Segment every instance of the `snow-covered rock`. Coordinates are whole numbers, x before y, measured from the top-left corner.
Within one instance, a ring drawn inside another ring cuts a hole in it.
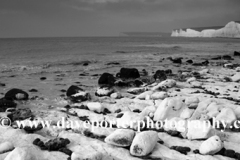
[[[216,120],[217,121],[225,122],[226,125],[231,125],[236,119],[237,121],[237,118],[234,112],[231,108],[223,108],[219,114],[217,115]]]
[[[89,102],[88,104],[87,102],[87,106],[89,110],[99,112],[97,113],[101,113],[102,112],[104,108],[101,103],[97,102]]]
[[[151,99],[155,100],[160,99],[164,99],[168,97],[168,96],[167,92],[157,92],[153,93],[150,97],[151,97]]]
[[[3,160],[36,160],[36,158],[31,155],[26,149],[17,147],[18,148],[16,148],[7,155],[7,157]]]
[[[4,142],[0,144],[0,154],[13,150],[14,148],[13,144],[10,142]]]

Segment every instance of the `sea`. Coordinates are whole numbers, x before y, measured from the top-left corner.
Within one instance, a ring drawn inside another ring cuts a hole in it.
[[[172,63],[165,63],[168,57],[184,57],[183,61],[192,59],[196,62],[220,55],[232,55],[234,51],[240,51],[240,39],[218,38],[192,38],[170,37],[58,37],[56,38],[8,38],[0,39],[0,84],[5,84],[0,86],[0,99],[8,89],[19,88],[28,91],[32,89],[37,89],[38,93],[31,93],[31,96],[40,96],[52,101],[63,95],[65,90],[72,85],[78,85],[83,87],[87,90],[94,90],[97,86],[97,81],[100,75],[105,72],[116,74],[123,67],[136,68],[140,70],[145,69],[151,74],[160,69],[173,69]],[[175,66],[175,70],[182,69],[180,66]],[[41,79],[43,77],[47,78],[45,80]],[[51,102],[53,106],[55,104]]]

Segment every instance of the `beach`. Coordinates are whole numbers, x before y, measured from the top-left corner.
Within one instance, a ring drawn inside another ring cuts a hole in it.
[[[11,160],[5,158],[20,154],[28,160],[84,160],[119,160],[150,159],[193,160],[197,159],[206,160],[221,160],[240,159],[240,150],[238,146],[240,141],[238,123],[234,123],[240,119],[240,92],[239,88],[240,74],[240,54],[239,39],[217,38],[191,38],[169,37],[84,37],[60,38],[12,38],[0,39],[0,96],[1,118],[9,118],[10,126],[0,126],[0,160]],[[138,121],[146,122],[146,117],[155,122],[164,120],[183,121],[183,130],[174,126],[155,128],[139,127]],[[189,121],[212,122],[213,118],[226,122],[226,126],[217,128],[209,127],[202,132],[201,128],[193,130],[185,125]],[[16,122],[21,120],[51,121],[51,127],[44,127],[40,125],[35,128],[24,127],[19,128]],[[75,128],[71,126],[66,128],[62,127],[62,120],[71,121],[77,121],[82,124]],[[137,121],[131,126],[127,124],[120,127],[115,126],[118,121],[133,121]],[[101,123],[102,127],[93,127],[96,123]],[[89,122],[88,127],[82,126],[85,121]],[[54,145],[61,147],[50,148]],[[1,145],[7,142],[7,146]]]

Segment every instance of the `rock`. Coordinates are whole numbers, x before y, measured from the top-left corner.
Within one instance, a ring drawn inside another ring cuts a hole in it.
[[[210,61],[206,60],[201,63],[201,64],[205,66],[206,66],[210,63],[208,62]]]
[[[172,59],[174,58],[170,57],[170,60],[174,63],[181,64],[182,62],[182,57]]]
[[[29,92],[38,92],[38,90],[36,89],[30,89]]]
[[[62,148],[65,148],[69,143],[70,145],[70,141],[68,139],[60,138],[54,138],[56,139],[49,140],[49,141],[45,143],[45,148],[46,146],[47,150],[52,151],[57,151]]]
[[[234,60],[231,56],[227,55],[223,55],[222,58],[224,60]]]
[[[120,72],[119,74],[120,78],[127,79],[135,79],[140,77],[139,71],[135,68],[122,68],[121,67]]]
[[[230,125],[235,121],[237,120],[237,118],[234,111],[230,108],[223,108],[219,114],[217,115],[216,120],[217,121],[222,121],[220,122],[224,121],[226,125],[227,123],[228,127]]]
[[[202,75],[209,73],[209,69],[204,69],[198,72],[201,76]]]
[[[166,71],[165,69],[165,74],[168,75],[172,74],[172,70],[171,69],[167,69]]]
[[[234,51],[234,56],[240,56],[240,52],[236,51]]]
[[[224,64],[225,69],[226,68],[233,69],[234,67],[232,63],[226,63],[228,64]]]
[[[67,89],[66,95],[69,97],[73,95],[81,92],[83,91],[85,91],[77,86],[73,85],[71,86]]]
[[[2,154],[13,150],[14,148],[13,144],[10,142],[4,142],[0,144],[0,154]]]
[[[153,131],[144,131],[139,133],[138,133],[133,140],[133,141],[130,148],[130,154],[134,156],[139,156],[139,157],[148,155],[148,154],[152,152],[156,145],[158,140],[158,137],[157,132]]]
[[[153,76],[155,80],[163,81],[167,79],[167,78],[166,74],[164,70],[157,70]]]
[[[114,91],[114,89],[112,87],[108,86],[102,86],[100,87],[99,87],[95,93],[95,95],[100,97],[105,96],[110,96]]]
[[[194,87],[197,87],[198,88],[203,86],[203,82],[195,81],[189,83]]]
[[[98,152],[94,152],[94,154],[92,153],[85,153],[84,155],[77,152],[73,152],[71,156],[71,160],[102,160],[103,158],[103,154]]]
[[[16,148],[7,155],[4,160],[35,160],[35,159],[27,149],[19,148],[18,147]]]
[[[74,94],[69,97],[71,101],[76,102],[80,102],[85,101],[90,99],[90,94],[84,91],[79,91],[78,93]]]
[[[154,100],[163,99],[167,98],[168,96],[167,92],[157,92],[153,93],[150,97],[152,97],[150,98]]]
[[[240,67],[237,67],[235,70],[238,72],[240,72]]]
[[[18,109],[9,114],[8,116],[11,120],[12,122],[14,121],[21,120],[25,120],[25,119],[33,117],[33,113],[32,112],[29,108],[24,108],[26,109]]]
[[[154,91],[146,91],[140,94],[135,97],[137,99],[146,100],[147,98],[151,98],[150,97],[153,92]]]
[[[86,104],[88,105],[86,106],[90,109],[88,110],[94,111],[98,113],[102,113],[104,108],[101,103],[97,102],[90,102]]]
[[[122,97],[121,93],[112,93],[110,96],[111,98],[116,99],[121,99]]]
[[[184,104],[180,98],[165,98],[160,104],[157,109],[155,113],[154,114],[154,120],[156,121],[161,120],[170,119],[174,117],[179,117],[180,114],[184,105]]]
[[[193,62],[193,60],[187,60],[186,62],[190,64],[194,63]]]
[[[110,144],[121,147],[127,147],[131,145],[134,137],[135,136],[135,132],[133,130],[127,129],[118,129],[116,130],[108,136],[105,138],[105,142],[109,144]]]
[[[180,118],[185,119],[189,119],[192,115],[194,112],[194,110],[192,109],[186,108],[181,112],[180,117]]]
[[[197,80],[195,77],[192,77],[186,80],[188,81],[185,82],[190,83]]]
[[[188,126],[186,137],[191,140],[204,139],[205,139],[209,138],[212,134],[212,129],[211,124],[207,123],[206,121],[196,120],[191,120],[193,121],[189,121],[187,126]]]
[[[14,88],[14,89],[9,90],[5,95],[5,99],[10,100],[28,100],[29,96],[27,92],[23,91],[24,90]]]
[[[127,92],[135,95],[142,93],[147,90],[145,89],[147,88],[131,88],[127,90]]]
[[[183,154],[188,155],[186,154],[192,150],[188,147],[177,146],[173,146],[169,149],[172,149],[177,151]]]
[[[200,153],[204,155],[213,155],[218,152],[223,148],[223,144],[221,140],[218,136],[213,136],[202,143],[199,148]]]
[[[236,73],[235,75],[231,77],[231,80],[234,82],[239,82],[240,80],[240,73]]]
[[[210,59],[214,60],[221,60],[223,58],[221,56],[217,56]]]
[[[155,86],[150,90],[154,90],[153,91],[162,89],[171,88],[175,86],[176,86],[176,81],[172,79],[168,79],[164,81],[163,81],[156,86]]]
[[[103,73],[99,79],[98,82],[99,85],[114,85],[115,79],[113,75],[108,73]]]
[[[40,80],[46,80],[48,78],[44,77],[41,77]]]
[[[16,108],[17,104],[10,100],[2,99],[0,99],[0,112],[4,112],[9,108]]]
[[[156,110],[155,106],[148,106],[144,108],[140,114],[142,117],[150,116],[148,117],[153,118],[154,114]]]

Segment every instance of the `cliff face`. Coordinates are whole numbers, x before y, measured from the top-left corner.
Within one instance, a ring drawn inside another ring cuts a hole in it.
[[[183,30],[181,29],[172,31],[172,32],[171,36],[174,37],[223,37],[236,38],[240,38],[240,23],[239,23],[232,21],[233,22],[229,22],[225,27],[218,29],[206,29],[201,31],[197,31],[193,29],[189,29]]]

